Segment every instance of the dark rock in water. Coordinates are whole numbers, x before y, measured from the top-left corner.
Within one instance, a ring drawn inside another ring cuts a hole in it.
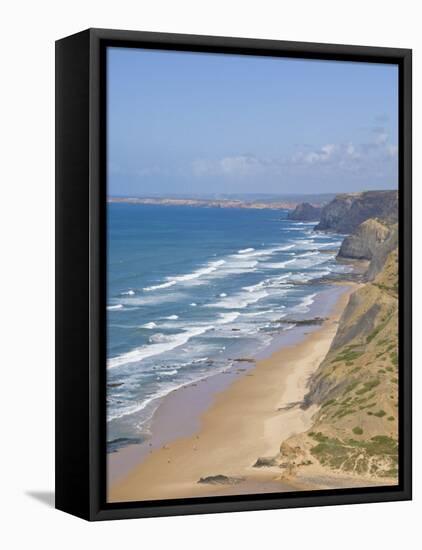
[[[108,383],[107,386],[109,388],[114,388],[119,387],[123,385],[123,383]]]
[[[234,360],[234,361],[239,362],[243,362],[254,363],[255,361],[254,359],[250,358],[237,358],[235,359]]]
[[[107,452],[110,453],[116,452],[120,449],[124,447],[129,445],[133,445],[142,443],[145,439],[137,438],[131,438],[121,437],[107,442]]]
[[[295,324],[301,326],[321,325],[323,323],[327,320],[327,318],[317,317],[310,319],[295,320],[293,319],[286,319],[284,318],[277,321],[273,321],[276,323],[285,324]]]
[[[269,457],[259,457],[253,466],[253,467],[257,468],[268,467],[272,467],[277,466],[277,462],[275,458]]]
[[[305,202],[297,205],[295,209],[288,214],[288,219],[298,221],[315,221],[315,222],[319,221],[322,209],[321,207],[315,207],[309,203]]]
[[[235,485],[240,483],[244,481],[244,477],[235,477],[218,474],[218,475],[203,477],[200,478],[197,483],[203,484],[220,485]]]
[[[351,233],[362,223],[370,218],[378,218],[387,223],[396,223],[398,218],[398,192],[394,190],[390,191],[370,191],[359,193],[338,194],[332,201],[322,208],[320,221],[314,230],[330,231],[344,233]]]

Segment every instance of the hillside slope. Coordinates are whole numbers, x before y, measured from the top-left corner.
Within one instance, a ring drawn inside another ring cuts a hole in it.
[[[366,277],[371,279],[352,294],[348,304],[340,320],[336,336],[326,357],[309,382],[309,390],[301,406],[304,410],[312,406],[319,407],[313,418],[313,425],[307,432],[293,436],[281,443],[280,452],[276,460],[283,473],[281,477],[296,477],[301,480],[324,479],[328,476],[344,475],[370,479],[375,483],[397,484],[398,466],[398,271],[397,226],[393,226],[389,235],[380,245],[381,250],[375,250]]]

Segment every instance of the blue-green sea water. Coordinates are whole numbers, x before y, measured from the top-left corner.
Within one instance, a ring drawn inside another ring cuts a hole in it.
[[[148,423],[161,398],[177,387],[233,367],[237,358],[252,357],[270,345],[273,339],[282,332],[293,328],[294,324],[285,321],[305,318],[319,293],[328,287],[320,278],[350,269],[336,262],[335,255],[342,239],[340,235],[313,232],[314,222],[295,222],[287,219],[287,211],[166,206],[119,203],[108,203],[107,392],[108,441],[131,442],[148,435]]]

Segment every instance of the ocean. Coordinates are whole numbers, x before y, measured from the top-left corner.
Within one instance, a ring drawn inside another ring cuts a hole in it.
[[[343,235],[319,233],[313,231],[316,222],[296,222],[287,219],[287,211],[266,209],[260,210],[108,203],[107,328],[107,435],[109,452],[148,437],[150,420],[161,399],[172,390],[214,374],[240,366],[238,359],[250,359],[269,346],[282,333],[296,327],[292,321],[309,318],[312,312],[312,305],[330,284],[320,278],[349,271],[350,267],[337,263],[335,257]]]

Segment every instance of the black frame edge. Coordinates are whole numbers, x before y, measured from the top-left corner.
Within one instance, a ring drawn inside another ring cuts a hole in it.
[[[197,51],[210,51],[227,53],[242,49],[244,54],[251,54],[268,56],[283,51],[283,56],[302,57],[310,59],[343,59],[350,60],[351,56],[356,60],[379,62],[385,62],[396,63],[413,51],[406,48],[380,47],[360,45],[352,45],[295,41],[286,41],[267,39],[235,37],[227,37],[216,35],[203,35],[157,32],[108,29],[102,28],[89,28],[91,34],[95,40],[111,42],[125,42],[124,47],[145,47],[138,44],[141,42],[145,45],[150,44],[157,48],[162,47],[166,49],[173,47],[178,50]]]
[[[412,50],[406,50],[400,62],[401,74],[399,86],[400,92],[399,110],[400,114],[399,141],[399,178],[402,185],[401,189],[403,196],[400,200],[401,205],[399,231],[402,235],[399,244],[401,248],[401,263],[399,267],[399,285],[400,289],[399,302],[399,348],[400,371],[401,379],[399,383],[399,399],[401,409],[399,423],[399,432],[402,436],[399,446],[401,450],[401,468],[404,473],[402,481],[403,493],[408,501],[412,499],[412,472],[413,468],[412,453]]]
[[[56,186],[55,190],[56,206],[56,300],[55,417],[55,472],[56,508],[85,519],[89,519],[90,492],[89,487],[90,470],[89,465],[89,359],[88,354],[89,336],[88,310],[89,304],[88,281],[89,251],[88,245],[89,227],[88,175],[89,161],[89,86],[90,70],[88,53],[90,37],[90,31],[85,31],[56,42],[56,93],[56,165],[55,170]]]

